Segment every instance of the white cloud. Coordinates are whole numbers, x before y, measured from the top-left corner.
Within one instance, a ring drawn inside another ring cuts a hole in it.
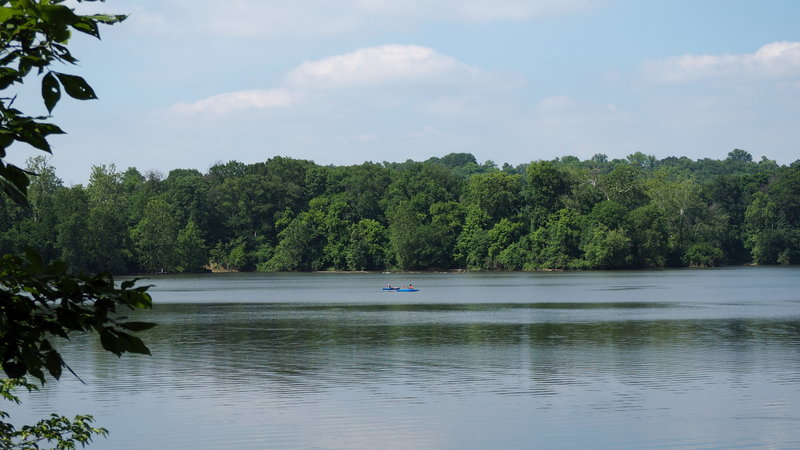
[[[425,105],[421,110],[427,113],[439,116],[448,117],[455,117],[472,116],[478,114],[482,111],[481,99],[463,96],[456,96],[452,97],[442,97],[434,100]]]
[[[774,42],[762,46],[755,53],[726,55],[687,55],[664,59],[646,61],[643,67],[643,72],[646,78],[653,81],[674,83],[713,79],[778,79],[800,76],[800,42]]]
[[[291,107],[302,95],[283,88],[267,90],[246,90],[220,94],[191,103],[179,103],[170,107],[170,112],[181,115],[204,114],[224,115],[243,110],[253,109],[260,110]]]
[[[228,115],[243,110],[270,110],[294,108],[302,103],[306,104],[305,112],[311,114],[334,110],[343,111],[363,108],[396,109],[415,104],[436,104],[445,91],[469,92],[485,92],[493,89],[491,76],[447,56],[442,55],[429,48],[415,45],[386,45],[366,48],[343,54],[303,63],[283,76],[283,85],[272,89],[238,91],[220,94],[196,101],[179,103],[169,107],[169,112],[175,115],[203,114]],[[439,112],[447,108],[446,101],[439,104]],[[422,110],[434,113],[436,108],[431,109],[422,105]],[[450,103],[451,111],[459,106]],[[356,88],[356,92],[345,88]],[[373,88],[366,93],[365,88]]]
[[[355,86],[369,86],[398,83],[449,83],[473,80],[480,74],[478,70],[449,57],[439,54],[430,48],[414,45],[385,45],[357,50],[353,52],[304,63],[287,74],[286,83],[292,86],[310,88],[329,88]]]

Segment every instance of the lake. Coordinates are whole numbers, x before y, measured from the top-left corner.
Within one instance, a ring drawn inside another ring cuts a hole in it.
[[[111,433],[108,439],[98,438],[93,447],[106,449],[179,448],[549,448],[800,447],[800,267],[737,267],[733,268],[605,272],[417,274],[219,274],[151,277],[154,310],[136,316],[161,324],[142,335],[154,355],[117,357],[104,353],[95,339],[77,338],[62,347],[65,358],[86,384],[68,374],[37,393],[24,396],[23,408],[12,408],[15,416],[26,420],[55,412],[64,414],[91,413]],[[414,284],[419,293],[382,292],[384,284]]]

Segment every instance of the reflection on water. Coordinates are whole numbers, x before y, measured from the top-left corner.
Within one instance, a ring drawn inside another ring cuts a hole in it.
[[[255,274],[154,278],[157,307],[145,317],[161,325],[145,334],[154,356],[117,358],[104,353],[94,341],[80,338],[64,348],[66,358],[87,382],[86,386],[67,378],[26,399],[23,414],[42,415],[54,408],[63,413],[90,412],[113,433],[99,448],[375,448],[688,447],[795,447],[800,445],[800,270],[742,268],[725,270],[546,274],[412,275],[420,293],[407,294],[379,291],[382,284],[404,282],[410,275]]]

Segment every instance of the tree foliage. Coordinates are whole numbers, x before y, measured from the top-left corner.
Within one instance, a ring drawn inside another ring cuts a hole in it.
[[[40,79],[42,102],[50,114],[65,94],[77,100],[97,99],[93,89],[82,77],[54,70],[56,66],[78,63],[66,45],[75,30],[99,38],[99,25],[119,23],[125,16],[113,15],[79,15],[62,0],[0,0],[0,158],[0,187],[6,196],[0,200],[5,228],[3,246],[8,253],[0,258],[0,364],[7,377],[0,392],[6,400],[19,401],[12,392],[14,387],[33,388],[24,378],[29,375],[44,383],[48,374],[58,380],[65,368],[72,371],[56,349],[53,339],[68,338],[74,333],[97,333],[104,349],[119,356],[126,352],[149,354],[149,348],[132,333],[150,328],[153,324],[126,320],[119,315],[123,310],[150,307],[152,302],[145,286],[136,287],[134,281],[126,281],[117,286],[109,270],[128,269],[124,264],[114,265],[96,254],[110,244],[126,249],[129,241],[109,242],[94,246],[95,253],[83,260],[77,253],[92,248],[92,240],[85,238],[86,230],[94,226],[100,231],[128,231],[127,216],[117,214],[131,212],[117,203],[108,206],[109,201],[130,199],[129,192],[119,191],[115,171],[101,174],[110,179],[103,186],[114,192],[70,190],[64,187],[42,158],[30,159],[27,171],[5,160],[12,145],[26,145],[48,153],[52,150],[47,137],[64,132],[46,116],[31,116],[16,108],[17,96],[11,91],[36,76]],[[95,435],[104,435],[107,431],[91,426],[91,416],[77,416],[72,419],[56,415],[20,429],[5,421],[7,414],[0,411],[0,443],[3,448],[38,448],[40,444],[55,443],[57,448],[74,448],[76,444],[85,445]],[[94,266],[105,272],[93,274],[74,274],[69,271],[70,266],[85,269]],[[80,214],[95,214],[87,221],[81,221]],[[49,261],[63,255],[69,262]]]
[[[154,174],[142,175],[135,169],[120,171],[112,166],[95,166],[88,186],[64,187],[46,160],[35,160],[29,165],[47,176],[30,184],[31,209],[25,210],[7,202],[0,204],[0,247],[6,252],[22,254],[26,246],[35,246],[42,254],[60,256],[73,268],[91,270],[105,267],[119,273],[221,270],[414,270],[462,268],[487,270],[602,269],[650,267],[709,266],[746,263],[789,264],[800,262],[799,165],[783,166],[751,161],[747,154],[737,153],[721,161],[669,157],[662,160],[635,154],[624,160],[610,160],[599,155],[583,162],[573,156],[500,170],[492,165],[474,167],[473,158],[461,155],[418,162],[325,166],[289,158],[274,158],[255,164],[230,163],[214,165],[206,174],[193,170],[174,170],[164,179]]]

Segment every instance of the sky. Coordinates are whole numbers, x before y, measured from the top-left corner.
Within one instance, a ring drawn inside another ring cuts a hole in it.
[[[800,2],[793,0],[310,0],[290,1],[256,0],[108,0],[103,3],[73,3],[78,12],[128,13],[125,23],[101,28],[102,41],[76,34],[70,44],[80,65],[55,69],[81,75],[93,86],[100,100],[81,102],[63,98],[51,118],[69,134],[53,137],[52,163],[66,184],[87,183],[92,165],[115,164],[119,171],[131,167],[164,174],[176,168],[206,170],[214,164],[231,160],[252,163],[279,156],[312,160],[319,164],[348,165],[366,162],[421,160],[454,152],[470,152],[481,162],[518,164],[572,155],[585,160],[600,152],[613,159],[640,152],[660,158],[671,156],[723,159],[736,147],[786,165],[800,158]],[[47,114],[33,79],[19,92],[19,103],[31,114]],[[39,153],[21,144],[11,149],[11,161],[20,164]]]

